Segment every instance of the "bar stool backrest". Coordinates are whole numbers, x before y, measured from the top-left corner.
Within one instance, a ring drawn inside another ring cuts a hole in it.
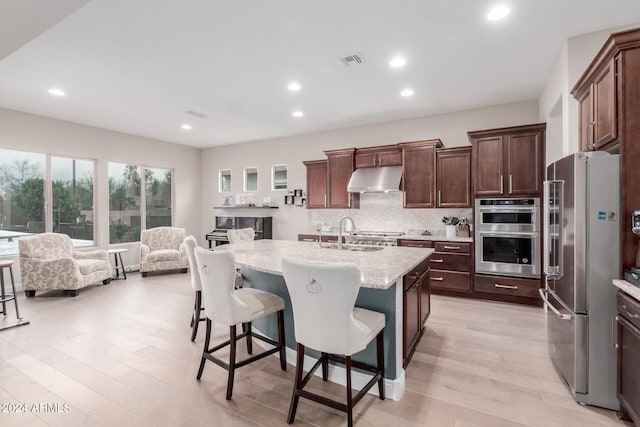
[[[228,239],[230,243],[236,243],[244,241],[253,241],[255,238],[255,233],[254,229],[250,228],[244,228],[242,229],[234,229],[228,230],[227,235]]]
[[[370,339],[367,335],[370,330],[354,318],[353,311],[361,282],[361,273],[353,263],[329,263],[306,261],[285,257],[282,262],[283,273],[292,304],[296,341],[310,348],[327,353],[350,355],[365,348]]]
[[[184,239],[184,244],[188,260],[191,279],[191,284],[192,288],[196,291],[201,291],[202,289],[201,281],[197,263],[195,257],[195,250],[197,246],[198,248],[197,242],[194,236],[190,235]]]

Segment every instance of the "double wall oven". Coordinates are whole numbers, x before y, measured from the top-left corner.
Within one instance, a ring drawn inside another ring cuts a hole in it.
[[[526,198],[522,199],[476,199],[475,212],[476,273],[512,276],[530,278],[540,278],[541,272],[540,202],[540,198]]]

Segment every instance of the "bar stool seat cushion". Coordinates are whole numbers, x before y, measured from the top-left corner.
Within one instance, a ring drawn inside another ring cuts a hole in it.
[[[272,314],[284,309],[285,304],[283,299],[276,295],[256,289],[250,288],[245,288],[241,289],[237,289],[235,294],[241,302],[246,305],[246,316],[245,320],[242,320],[243,323],[255,320],[270,314]]]
[[[347,348],[347,354],[353,354],[365,348],[368,343],[372,341],[385,326],[385,315],[382,313],[356,307],[354,307],[353,312],[354,319],[359,328],[363,331],[363,343],[358,343],[354,342],[353,348]]]

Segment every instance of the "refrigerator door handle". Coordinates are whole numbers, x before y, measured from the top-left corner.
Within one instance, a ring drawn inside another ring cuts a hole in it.
[[[564,194],[564,180],[548,180],[544,182],[544,227],[545,231],[544,254],[544,272],[547,277],[554,279],[560,279],[563,275],[563,238],[564,208],[563,204]]]
[[[549,301],[547,297],[547,295],[550,291],[547,289],[540,288],[539,291],[540,296],[543,301],[544,305],[548,307],[560,320],[571,320],[574,316],[572,315],[560,313]]]

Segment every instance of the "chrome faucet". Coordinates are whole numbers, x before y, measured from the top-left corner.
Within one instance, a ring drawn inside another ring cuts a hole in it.
[[[356,227],[354,222],[352,218],[348,216],[344,216],[346,217],[342,217],[339,223],[338,238],[338,251],[342,250],[342,235],[344,221],[348,219],[351,223],[353,229],[355,230]]]

